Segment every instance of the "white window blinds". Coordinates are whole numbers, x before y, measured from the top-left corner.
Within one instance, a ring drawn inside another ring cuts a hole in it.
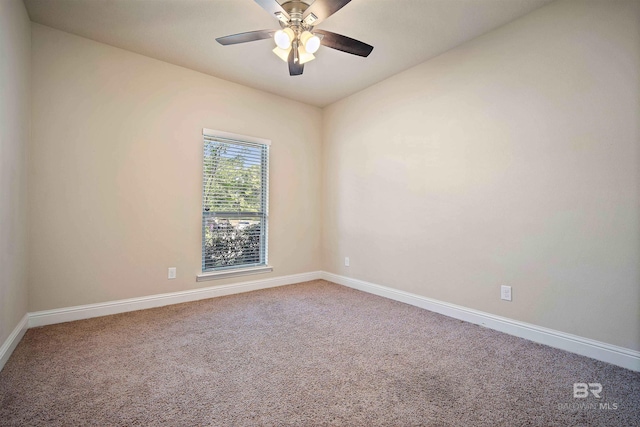
[[[268,182],[269,141],[205,129],[203,133],[204,139],[203,194],[202,229],[202,272],[267,265]]]

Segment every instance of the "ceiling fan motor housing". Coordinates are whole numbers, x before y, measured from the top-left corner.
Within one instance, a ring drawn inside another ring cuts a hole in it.
[[[282,28],[291,27],[298,37],[302,32],[307,31],[311,32],[314,22],[317,21],[317,17],[311,12],[307,17],[303,18],[304,12],[308,9],[309,5],[301,1],[296,0],[294,1],[290,1],[282,4],[282,8],[288,13],[290,19],[281,19],[278,17]]]

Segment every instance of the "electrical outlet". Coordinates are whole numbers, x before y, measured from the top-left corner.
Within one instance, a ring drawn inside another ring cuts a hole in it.
[[[504,300],[508,301],[512,301],[512,291],[511,286],[507,286],[503,285],[501,287],[501,299]]]
[[[172,267],[168,269],[168,279],[175,279],[177,276],[177,271],[176,267]]]
[[[350,262],[349,257],[345,257],[345,261],[344,262],[345,266],[349,267],[350,266]]]

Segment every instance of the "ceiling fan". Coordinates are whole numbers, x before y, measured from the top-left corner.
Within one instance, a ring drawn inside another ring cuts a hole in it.
[[[223,45],[230,45],[266,39],[273,37],[277,47],[272,51],[288,64],[290,76],[303,74],[304,64],[316,58],[314,54],[321,45],[359,56],[366,57],[372,52],[373,46],[346,36],[318,29],[314,27],[339,10],[352,0],[286,0],[282,4],[275,0],[255,0],[263,9],[280,21],[281,30],[258,30],[221,37],[215,40]]]

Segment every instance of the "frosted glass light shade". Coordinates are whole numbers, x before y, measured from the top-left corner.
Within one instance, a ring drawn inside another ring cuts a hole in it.
[[[307,51],[306,50],[302,44],[298,47],[298,49],[299,63],[302,65],[315,59],[315,56]]]
[[[285,28],[276,32],[274,36],[274,40],[277,46],[282,49],[287,49],[290,47],[295,35],[291,28]]]
[[[286,49],[281,49],[280,47],[276,47],[272,50],[277,56],[285,62],[288,62],[288,57],[291,50],[291,47],[290,47]]]
[[[320,39],[308,31],[304,31],[300,36],[300,40],[305,49],[309,54],[313,54],[319,49],[320,45]]]

